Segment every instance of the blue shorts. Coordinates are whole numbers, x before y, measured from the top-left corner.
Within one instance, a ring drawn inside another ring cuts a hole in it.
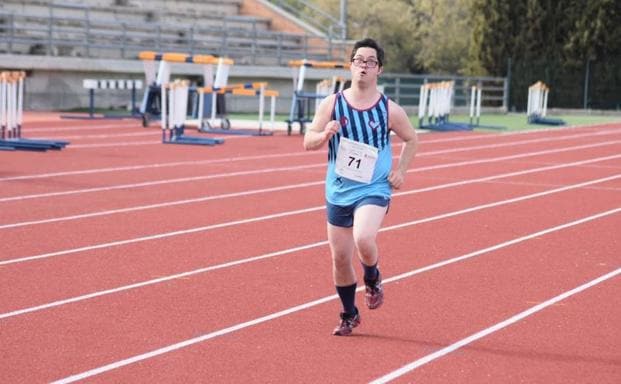
[[[334,226],[343,227],[352,227],[353,223],[355,210],[359,207],[365,205],[375,205],[383,207],[389,206],[390,198],[378,196],[369,196],[361,199],[353,204],[346,206],[340,206],[331,204],[326,202],[328,222]]]

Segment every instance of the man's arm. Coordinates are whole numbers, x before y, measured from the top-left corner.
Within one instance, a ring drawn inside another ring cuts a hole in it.
[[[406,173],[416,153],[418,142],[416,132],[403,108],[392,101],[389,101],[390,119],[390,129],[403,141],[403,145],[397,167],[389,173],[388,180],[392,187],[396,189],[400,188],[404,181]]]
[[[335,99],[335,95],[330,95],[322,100],[316,111],[310,127],[306,130],[304,138],[304,149],[309,150],[316,150],[321,148],[340,128],[340,124],[334,120],[330,120]]]

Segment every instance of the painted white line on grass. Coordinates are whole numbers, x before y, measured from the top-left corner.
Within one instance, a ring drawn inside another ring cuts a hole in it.
[[[492,326],[478,332],[456,342],[431,354],[427,355],[381,377],[372,381],[371,384],[380,384],[387,383],[404,375],[420,367],[445,356],[465,346],[516,323],[559,302],[617,276],[621,273],[621,267],[608,273],[552,298],[545,301]]]
[[[327,245],[328,241],[322,241],[257,256],[225,263],[181,273],[107,290],[57,301],[33,307],[22,309],[0,314],[0,320],[6,318],[51,308],[96,297],[142,287],[220,269],[253,262],[273,257],[292,253],[321,246]],[[480,210],[508,204],[585,186],[611,180],[612,179],[621,178],[621,174],[616,176],[597,180],[538,193],[472,207],[456,211],[385,227],[380,229],[379,232],[385,232],[457,216],[468,213]],[[4,264],[8,264],[30,260],[18,259],[14,259],[3,262],[0,262],[0,266]],[[310,210],[324,209],[324,206],[312,208]],[[39,255],[41,256],[33,256],[39,258],[55,256]],[[71,251],[79,252],[80,249]],[[486,247],[486,251],[490,249]]]
[[[288,185],[270,188],[243,191],[235,193],[208,196],[197,198],[180,200],[148,205],[131,207],[126,208],[53,218],[6,224],[0,225],[0,230],[26,226],[73,220],[96,217],[107,215],[139,211],[141,210],[161,208],[178,205],[196,203],[227,198],[247,196],[257,194],[274,192],[320,185],[324,185],[324,180],[312,182]],[[615,159],[621,157],[621,155],[614,155],[597,158],[537,168],[474,179],[460,181],[453,183],[445,184],[444,187],[450,187],[494,180],[499,178],[503,178],[563,168],[585,165],[592,163]],[[422,167],[407,171],[409,172],[420,172],[434,169],[465,165],[478,164],[485,162],[497,162],[503,160],[507,160],[507,156],[497,158],[453,163],[427,167]],[[534,156],[542,153],[540,152],[531,153],[509,156],[512,160],[517,156],[521,157]],[[554,152],[566,151],[569,149],[565,148]],[[581,150],[585,147],[581,145]],[[604,145],[599,143],[597,146]]]
[[[57,384],[65,384],[88,378],[126,366],[137,362],[142,361],[171,352],[221,336],[289,315],[293,313],[308,309],[336,299],[338,295],[331,295],[277,312],[199,336],[128,358],[120,360],[86,371],[63,378],[53,382]],[[618,213],[621,208],[616,208],[561,225],[501,243],[489,248],[461,256],[393,277],[383,280],[386,284],[403,279],[420,273],[465,260],[476,256],[535,238],[540,236]],[[605,280],[614,276],[619,273],[621,269],[615,271],[600,278]],[[361,291],[365,288],[361,286],[356,291]],[[534,307],[539,307],[547,302]],[[576,293],[576,290],[570,291]]]

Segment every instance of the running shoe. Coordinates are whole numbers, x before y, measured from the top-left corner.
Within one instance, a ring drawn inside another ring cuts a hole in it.
[[[353,329],[359,325],[361,321],[358,311],[355,315],[345,313],[341,313],[340,316],[341,320],[339,325],[333,330],[333,335],[340,336],[347,336],[351,334]]]
[[[379,270],[377,277],[375,281],[369,281],[365,280],[365,303],[369,309],[376,309],[380,307],[383,303],[384,299],[384,295],[381,277]]]

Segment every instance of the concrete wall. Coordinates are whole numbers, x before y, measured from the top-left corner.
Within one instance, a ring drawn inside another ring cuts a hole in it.
[[[114,60],[65,57],[20,55],[0,55],[0,70],[25,70],[27,74],[24,110],[64,110],[89,107],[88,91],[83,88],[82,79],[144,79],[143,63],[139,60]],[[255,66],[235,65],[230,68],[229,83],[268,81],[270,89],[276,89],[281,93],[277,101],[277,113],[289,113],[293,89],[293,69],[285,66]],[[95,90],[95,106],[102,108],[125,106],[130,104],[130,90]],[[227,109],[228,113],[241,112],[255,112],[259,109],[257,99],[246,97],[234,97],[227,95]],[[348,76],[350,72],[342,70],[320,70],[308,69],[305,84],[305,90],[314,91],[317,82],[334,75]],[[202,66],[190,64],[173,64],[171,79],[180,78],[198,79],[202,77]],[[144,90],[138,93],[138,104],[142,98]]]

